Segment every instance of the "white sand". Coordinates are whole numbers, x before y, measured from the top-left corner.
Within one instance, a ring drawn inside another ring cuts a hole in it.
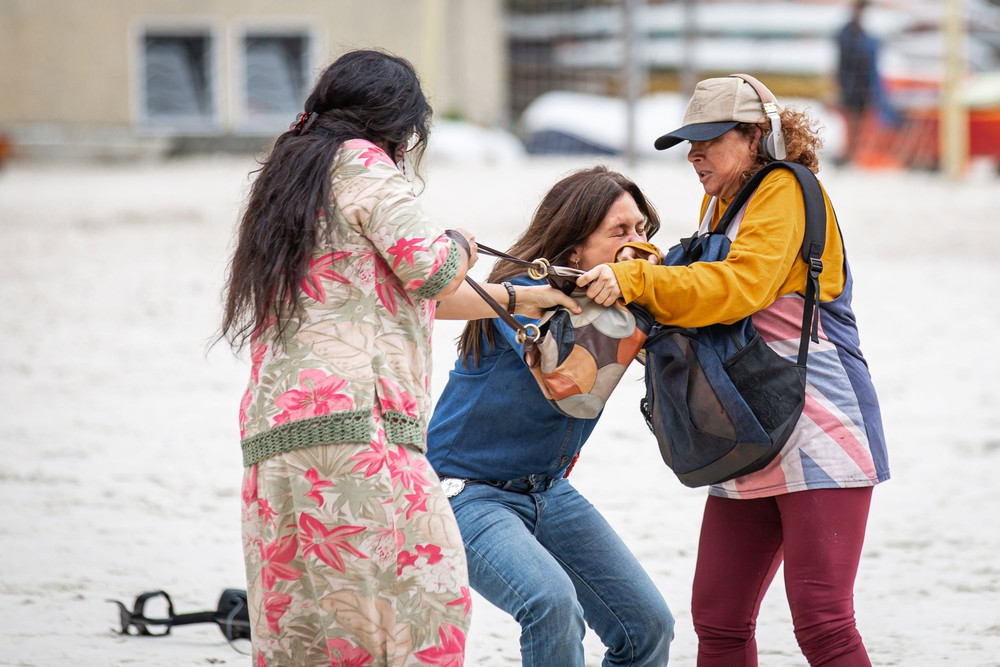
[[[162,587],[171,593],[178,613],[211,609],[224,587],[245,587],[239,532],[240,460],[236,413],[249,365],[222,345],[205,351],[220,316],[218,300],[234,225],[253,161],[244,157],[176,161],[161,165],[9,165],[0,175],[0,512],[0,665],[85,666],[247,664],[210,625],[179,628],[167,639],[120,637],[111,630],[117,614],[106,598],[129,600],[141,592]],[[838,209],[855,275],[862,343],[882,400],[894,479],[877,488],[856,594],[859,626],[876,665],[1000,665],[1000,537],[995,465],[1000,465],[1000,363],[995,349],[1000,329],[1000,240],[997,229],[1000,180],[981,173],[958,185],[935,175],[844,170],[820,173]],[[642,375],[633,367],[608,409],[571,478],[619,530],[660,587],[679,621],[672,665],[693,665],[696,645],[688,607],[704,491],[685,489],[662,464],[637,410]],[[430,165],[425,207],[445,226],[467,226],[488,244],[506,247],[550,184],[587,160],[548,160],[502,165]],[[666,220],[658,241],[665,246],[693,227],[700,191],[688,168],[675,159],[629,168]],[[478,598],[468,647],[469,665],[519,665],[517,626]],[[780,580],[765,599],[757,631],[762,666],[805,665],[794,641]],[[451,365],[456,323],[438,325],[434,389],[441,391]],[[601,643],[589,635],[588,665],[600,665]]]

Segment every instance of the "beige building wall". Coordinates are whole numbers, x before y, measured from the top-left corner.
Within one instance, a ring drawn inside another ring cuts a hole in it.
[[[39,137],[97,137],[128,132],[139,137],[157,132],[143,125],[141,98],[141,36],[145,27],[208,29],[217,47],[215,57],[216,134],[253,133],[241,123],[239,42],[247,28],[308,30],[314,46],[311,58],[313,76],[341,52],[356,47],[380,47],[412,61],[437,114],[461,117],[487,126],[504,123],[506,75],[502,0],[97,0],[0,0],[0,130],[27,144]]]

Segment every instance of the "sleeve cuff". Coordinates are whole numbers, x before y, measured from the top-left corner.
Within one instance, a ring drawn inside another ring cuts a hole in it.
[[[456,276],[460,267],[463,252],[453,239],[449,239],[449,251],[445,260],[436,272],[418,289],[414,293],[417,297],[425,299],[432,299],[442,291]]]
[[[615,256],[616,262],[618,255],[623,248],[630,247],[635,248],[648,254],[654,254],[659,257],[663,258],[663,255],[657,246],[649,242],[629,242],[619,247],[615,252]]]

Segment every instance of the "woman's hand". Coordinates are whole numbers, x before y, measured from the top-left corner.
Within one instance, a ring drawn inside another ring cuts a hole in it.
[[[607,307],[612,305],[623,295],[614,273],[608,264],[601,264],[591,269],[578,278],[576,283],[580,287],[586,287],[586,295],[596,303]]]
[[[583,310],[574,299],[561,291],[546,285],[531,286],[515,285],[516,295],[516,313],[537,319],[541,317],[543,311],[556,306],[563,306],[575,313],[579,313]]]
[[[496,316],[496,312],[468,283],[462,282],[454,292],[438,298],[435,319],[449,320],[460,319],[466,320],[492,318]],[[528,286],[522,285],[513,285],[516,292],[515,313],[537,319],[541,317],[543,311],[554,306],[564,306],[574,313],[580,313],[582,309],[576,301],[562,292],[547,285]],[[506,306],[508,297],[506,287],[498,283],[483,283],[479,286],[501,305]]]

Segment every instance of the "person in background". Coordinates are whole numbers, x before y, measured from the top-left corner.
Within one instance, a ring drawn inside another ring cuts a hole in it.
[[[838,65],[836,70],[840,106],[846,122],[846,147],[843,161],[848,164],[856,160],[865,119],[868,112],[876,106],[879,86],[877,67],[877,42],[865,32],[862,23],[864,12],[868,5],[868,0],[856,0],[848,22],[842,27],[837,36]]]
[[[784,564],[784,580],[798,644],[810,664],[841,667],[868,666],[870,661],[855,622],[853,590],[862,550],[873,487],[890,476],[878,401],[860,343],[852,306],[853,280],[830,199],[823,190],[828,222],[820,283],[819,343],[809,345],[806,406],[782,452],[766,468],[711,487],[705,508],[693,586],[692,615],[699,642],[699,667],[757,666],[755,627],[761,601],[780,565]],[[694,327],[733,322],[750,315],[759,334],[782,355],[794,355],[800,335],[808,267],[799,255],[805,228],[805,209],[798,180],[787,170],[777,168],[766,176],[743,210],[739,230],[724,261],[677,266],[656,265],[646,260],[660,252],[650,244],[633,244],[619,253],[620,262],[600,265],[577,279],[590,296],[606,304],[618,299],[643,306],[665,325]],[[700,215],[713,229],[742,185],[778,154],[818,172],[819,141],[813,120],[799,111],[762,106],[774,97],[756,78],[736,75],[701,80],[693,93],[680,128],[655,140],[659,150],[689,141],[688,158],[705,192]]]
[[[566,477],[598,420],[570,418],[556,411],[546,400],[524,360],[524,350],[507,323],[496,319],[468,322],[459,340],[459,357],[433,413],[428,434],[428,457],[447,488],[465,545],[471,584],[482,596],[514,617],[520,625],[521,663],[527,667],[581,667],[584,663],[583,641],[587,625],[593,628],[607,647],[604,665],[657,666],[667,664],[674,623],[667,605],[649,577],[604,517],[578,492]],[[615,250],[625,242],[644,240],[659,228],[657,213],[633,181],[601,166],[570,173],[547,192],[527,229],[508,253],[522,259],[549,258],[553,264],[588,269],[612,259]],[[515,286],[538,284],[519,265],[500,259],[488,278]]]
[[[431,109],[408,61],[373,49],[345,53],[322,72],[293,126],[278,137],[254,180],[229,268],[221,334],[238,350],[249,344],[252,366],[239,414],[243,462],[242,518],[254,667],[354,665],[462,664],[471,603],[464,552],[456,521],[424,454],[430,405],[431,335],[437,300],[457,299],[451,310],[457,316],[489,316],[493,310],[463,294],[462,280],[477,258],[475,241],[467,231],[444,231],[424,215],[409,180],[427,139]],[[516,293],[520,311],[537,316],[547,306],[574,303],[557,289],[529,287]],[[493,295],[507,303],[507,289],[492,284]]]

